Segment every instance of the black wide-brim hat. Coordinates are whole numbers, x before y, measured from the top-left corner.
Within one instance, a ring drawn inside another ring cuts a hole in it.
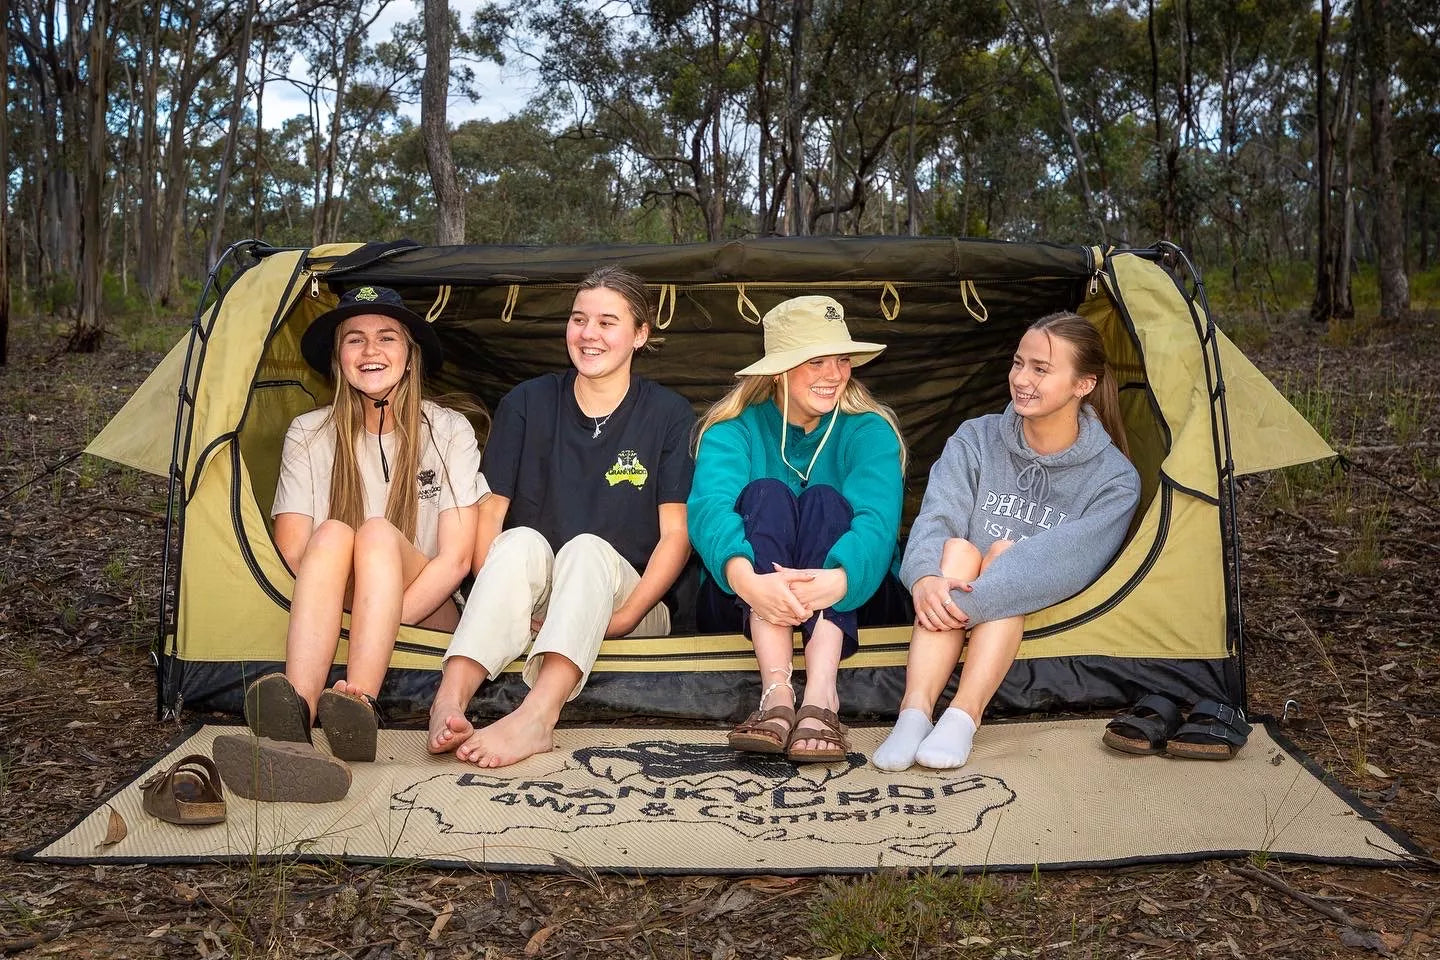
[[[437,335],[431,325],[405,305],[403,298],[393,289],[375,286],[362,286],[343,293],[337,306],[316,318],[302,335],[300,345],[302,354],[309,365],[327,377],[331,374],[331,364],[336,330],[345,319],[363,315],[378,315],[388,317],[403,323],[420,350],[423,376],[433,376],[443,366],[443,351]]]

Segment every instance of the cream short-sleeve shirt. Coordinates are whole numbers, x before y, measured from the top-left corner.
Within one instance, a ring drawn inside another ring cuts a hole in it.
[[[480,471],[480,457],[473,428],[462,414],[428,401],[422,401],[422,414],[430,423],[427,431],[422,420],[421,438],[424,445],[415,482],[418,488],[419,508],[414,545],[429,558],[438,555],[438,521],[443,510],[474,504],[491,491]],[[311,516],[317,525],[329,517],[330,480],[335,457],[336,435],[328,406],[295,417],[286,433],[280,474],[271,514],[293,513]],[[393,466],[395,459],[395,434],[367,434],[356,442],[356,453],[364,490],[367,518],[384,516],[388,492],[379,452],[383,444],[387,462]]]

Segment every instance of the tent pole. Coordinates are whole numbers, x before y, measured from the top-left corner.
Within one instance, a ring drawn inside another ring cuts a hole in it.
[[[1226,556],[1229,632],[1237,661],[1240,707],[1249,713],[1241,574],[1241,543],[1239,537],[1235,464],[1233,457],[1224,381],[1219,352],[1218,329],[1209,308],[1201,273],[1182,248],[1169,241],[1161,241],[1157,246],[1162,253],[1179,262],[1191,279],[1194,294],[1187,294],[1193,312],[1196,301],[1204,313],[1204,329],[1197,329],[1203,349],[1207,350],[1206,361],[1207,387],[1213,408],[1218,408],[1219,418],[1212,417],[1212,430],[1215,436],[1218,478],[1221,484],[1219,500],[1223,549]]]
[[[209,338],[202,322],[212,293],[215,303],[208,305],[213,319],[229,285],[220,283],[221,270],[246,247],[256,256],[262,257],[275,250],[257,240],[245,240],[230,244],[209,273],[195,310],[178,392],[163,534],[162,577],[160,586],[157,634],[151,653],[152,662],[156,672],[156,720],[164,720],[169,715],[178,715],[179,701],[167,705],[165,681],[167,653],[165,647],[170,624],[171,606],[172,549],[175,555],[176,590],[178,595],[178,569],[183,542],[183,515],[183,495],[177,496],[177,489],[185,476],[181,460],[181,437],[187,405],[193,411],[194,397],[188,389],[196,356],[196,342]],[[178,596],[174,606],[178,608]]]

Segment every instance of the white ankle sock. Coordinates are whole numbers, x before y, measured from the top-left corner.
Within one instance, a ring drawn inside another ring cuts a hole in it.
[[[945,711],[930,733],[919,746],[915,754],[915,761],[923,766],[935,769],[949,769],[963,766],[967,761],[971,752],[976,731],[976,724],[967,712],[960,708],[952,707]]]
[[[876,749],[871,758],[873,764],[881,770],[896,772],[908,769],[915,761],[917,748],[932,730],[933,725],[927,713],[917,708],[908,708],[900,712],[895,727],[885,741]]]

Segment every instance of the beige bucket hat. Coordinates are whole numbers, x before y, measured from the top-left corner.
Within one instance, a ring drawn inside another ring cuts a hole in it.
[[[762,319],[765,353],[761,359],[737,372],[736,377],[778,375],[810,360],[826,356],[849,355],[853,366],[859,366],[872,360],[885,349],[885,345],[852,340],[844,320],[844,311],[839,302],[829,296],[812,295],[793,298],[782,302],[766,313]]]

